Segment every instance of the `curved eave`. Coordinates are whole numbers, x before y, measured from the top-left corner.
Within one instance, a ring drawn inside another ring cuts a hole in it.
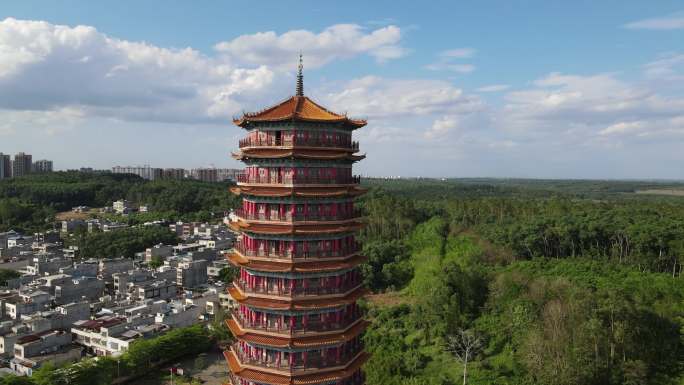
[[[276,123],[284,121],[296,121],[320,123],[341,123],[353,130],[361,128],[367,125],[367,120],[351,119],[344,117],[336,119],[324,119],[308,118],[296,115],[297,114],[289,114],[289,115],[278,117],[273,117],[265,119],[254,117],[243,116],[243,117],[233,120],[233,123],[238,126],[244,128],[248,128],[251,123],[269,122]]]
[[[237,153],[231,153],[231,157],[237,160],[262,159],[286,159],[290,158],[308,160],[340,160],[359,161],[365,159],[366,155],[355,155],[350,151],[341,150],[331,151],[302,151],[289,149],[280,150],[276,149],[272,150],[261,149],[257,150],[246,150],[244,149]]]
[[[342,124],[351,129],[356,129],[365,126],[367,121],[359,119],[352,119],[344,115],[338,114],[331,111],[305,96],[294,96],[286,99],[279,103],[258,112],[250,113],[245,113],[240,117],[233,120],[233,123],[240,127],[247,128],[251,123],[266,122],[298,121],[307,122]]]
[[[281,300],[251,297],[247,294],[242,293],[236,286],[229,286],[228,291],[232,298],[241,304],[251,307],[272,310],[280,310],[301,311],[322,309],[337,308],[351,304],[355,302],[367,293],[367,290],[361,286],[351,292],[343,297],[319,299],[299,299]]]
[[[362,352],[343,369],[327,372],[318,372],[313,374],[299,375],[292,375],[278,374],[254,369],[242,366],[238,358],[232,350],[224,351],[224,356],[232,373],[237,376],[246,380],[261,384],[276,385],[307,385],[323,383],[331,383],[342,380],[351,376],[370,358],[368,353]]]
[[[359,255],[354,256],[346,261],[319,261],[295,262],[291,263],[283,262],[257,261],[252,261],[245,257],[235,252],[230,252],[226,258],[236,267],[243,267],[260,271],[269,272],[281,272],[285,273],[290,272],[306,273],[325,272],[353,268],[367,261],[367,257]]]
[[[349,341],[361,334],[368,326],[369,322],[364,320],[358,322],[350,328],[333,334],[325,334],[301,337],[282,337],[262,334],[243,330],[239,324],[232,318],[226,319],[226,325],[235,337],[250,344],[280,348],[300,349],[305,348],[317,348],[338,345]]]
[[[265,197],[340,197],[345,196],[356,197],[366,193],[367,189],[354,185],[340,188],[338,187],[321,187],[291,186],[287,187],[269,186],[247,185],[231,186],[230,191],[236,195],[241,195]]]
[[[324,224],[326,223],[299,225],[285,222],[282,224],[272,224],[252,223],[241,220],[235,222],[231,222],[232,228],[241,231],[259,234],[278,235],[295,235],[318,234],[340,233],[360,230],[364,225],[360,222],[354,222],[338,224]]]

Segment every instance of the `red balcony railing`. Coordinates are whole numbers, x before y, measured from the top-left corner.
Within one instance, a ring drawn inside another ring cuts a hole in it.
[[[288,247],[281,252],[276,248],[269,248],[269,247],[254,249],[249,249],[239,240],[234,246],[235,249],[245,256],[252,257],[264,257],[278,259],[290,259],[294,258],[315,259],[319,259],[343,257],[362,251],[360,243],[356,242],[350,247],[344,247],[337,251],[327,250],[317,250],[310,247],[308,251],[298,250],[291,251]]]
[[[312,286],[305,288],[298,286],[293,289],[286,284],[284,287],[278,288],[276,282],[272,282],[265,287],[261,285],[250,288],[244,280],[237,279],[232,283],[246,293],[279,296],[293,296],[297,297],[302,296],[314,296],[343,294],[355,288],[359,287],[362,283],[360,279],[342,284],[340,287],[314,287]]]
[[[359,142],[348,140],[340,140],[340,141],[321,139],[287,139],[265,138],[246,138],[239,141],[239,148],[254,147],[313,147],[336,148],[350,149],[355,152],[359,152]]]
[[[250,329],[274,333],[292,335],[312,333],[319,333],[344,330],[353,324],[359,321],[362,314],[360,310],[355,310],[351,312],[339,322],[332,321],[328,322],[322,322],[318,320],[309,319],[305,328],[304,326],[301,317],[297,317],[297,321],[292,325],[288,322],[278,322],[274,319],[269,319],[265,322],[251,322],[247,317],[243,317],[238,311],[232,311],[232,315],[236,322],[244,329]],[[258,321],[263,321],[263,317],[257,317]]]
[[[243,173],[241,174],[237,174],[237,180],[239,183],[260,184],[282,184],[286,185],[295,184],[320,184],[324,185],[333,184],[360,184],[361,178],[360,176],[343,177],[333,178],[309,177],[300,176],[290,177],[281,177],[277,175],[271,177],[249,176]]]
[[[286,211],[282,214],[278,211],[272,210],[268,213],[251,213],[247,212],[242,209],[236,209],[236,215],[241,218],[250,220],[273,221],[336,221],[347,220],[361,217],[363,213],[359,210],[354,210],[350,213],[344,212],[340,212],[336,215],[323,215],[310,212],[306,214],[299,212],[292,213],[291,211]]]
[[[361,352],[361,347],[353,349],[346,349],[337,359],[337,355],[330,355],[322,356],[318,351],[311,351],[307,353],[307,358],[303,360],[302,353],[294,353],[294,360],[283,358],[279,360],[275,356],[281,353],[278,351],[267,351],[266,355],[259,354],[257,358],[252,357],[242,351],[237,343],[232,345],[232,349],[236,354],[242,364],[250,365],[287,371],[300,371],[311,370],[313,371],[333,367],[346,365],[349,361]]]

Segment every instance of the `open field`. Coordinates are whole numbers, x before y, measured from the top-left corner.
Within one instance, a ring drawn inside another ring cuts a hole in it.
[[[638,190],[635,192],[636,194],[653,195],[677,196],[684,196],[684,189],[649,189],[645,190]]]
[[[68,220],[84,220],[89,219],[95,216],[99,213],[98,209],[92,209],[82,213],[71,211],[66,211],[55,214],[55,220],[59,221]]]

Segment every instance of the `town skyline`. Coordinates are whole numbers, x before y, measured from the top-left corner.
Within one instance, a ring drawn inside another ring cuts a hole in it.
[[[116,165],[150,164],[159,167],[188,167],[188,157],[194,167],[239,168],[229,156],[242,132],[231,121],[242,112],[275,104],[294,93],[294,77],[299,51],[303,52],[306,95],[338,112],[368,119],[369,125],[354,136],[365,145],[360,151],[371,155],[359,168],[359,174],[377,177],[490,177],[598,179],[682,179],[680,147],[684,144],[684,56],[679,43],[684,37],[684,17],[677,1],[643,5],[637,2],[609,2],[569,7],[536,3],[535,7],[502,6],[495,16],[484,5],[436,3],[433,7],[413,10],[405,2],[395,5],[351,3],[344,8],[303,2],[292,6],[207,3],[202,7],[181,6],[164,8],[153,2],[130,9],[131,4],[97,5],[74,1],[68,3],[81,12],[65,12],[56,5],[37,6],[31,1],[4,6],[0,11],[0,44],[6,48],[0,62],[0,139],[6,153],[15,148],[56,160],[58,169],[89,167],[106,170]]]

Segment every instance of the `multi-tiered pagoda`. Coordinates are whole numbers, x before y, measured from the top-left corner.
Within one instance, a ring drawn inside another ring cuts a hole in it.
[[[362,346],[361,335],[367,325],[356,302],[364,293],[359,265],[364,261],[355,235],[362,225],[353,199],[364,192],[359,186],[359,178],[352,173],[352,164],[365,157],[358,153],[358,143],[352,141],[352,132],[367,123],[331,112],[303,95],[301,56],[295,96],[260,112],[245,114],[233,122],[247,131],[247,137],[240,141],[240,152],[232,155],[247,165],[232,191],[242,196],[242,208],[237,211],[238,220],[230,224],[240,235],[228,259],[239,268],[239,274],[228,291],[239,304],[227,323],[237,341],[225,354],[230,370],[230,380],[233,385],[292,384],[327,385],[359,385],[365,382],[360,368],[367,358]]]

